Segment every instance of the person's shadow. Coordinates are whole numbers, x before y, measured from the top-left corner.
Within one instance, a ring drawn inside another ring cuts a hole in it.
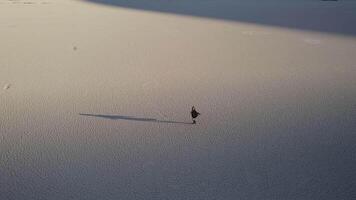
[[[153,118],[149,118],[130,116],[112,115],[94,114],[79,113],[79,115],[83,116],[94,117],[109,119],[114,120],[125,120],[136,121],[147,122],[162,123],[179,124],[192,124],[192,123],[176,121],[162,120],[157,119]]]

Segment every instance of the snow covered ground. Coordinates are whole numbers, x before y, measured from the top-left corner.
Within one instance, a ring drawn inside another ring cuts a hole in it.
[[[277,200],[355,199],[356,193],[356,27],[356,1],[325,2],[321,1],[234,1],[230,0],[166,1],[135,0],[130,2],[121,0],[0,0],[0,200],[121,199],[171,199],[234,200],[238,199]],[[196,125],[190,124],[190,108],[194,105],[201,114]]]

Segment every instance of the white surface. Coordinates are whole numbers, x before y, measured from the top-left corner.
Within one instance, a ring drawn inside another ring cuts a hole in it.
[[[309,31],[235,21],[139,10],[101,4],[65,0],[61,1],[49,0],[8,1],[0,0],[0,85],[5,88],[0,93],[0,199],[240,199],[351,199],[355,194],[355,180],[356,68],[356,42],[355,35]],[[193,104],[201,114],[196,125],[168,123],[164,121],[190,122],[189,111]],[[81,115],[114,115],[113,119]],[[127,117],[156,119],[156,121],[141,119],[128,121]],[[263,4],[254,8],[264,9]]]

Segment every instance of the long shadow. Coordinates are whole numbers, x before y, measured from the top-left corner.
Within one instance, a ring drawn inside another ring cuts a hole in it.
[[[356,35],[356,27],[354,23],[356,20],[356,3],[349,1],[323,1],[319,0],[303,1],[293,0],[279,1],[272,1],[226,0],[84,0],[84,1],[112,6],[158,12],[209,18],[258,24],[272,26],[284,27],[288,28],[348,35]]]
[[[109,119],[114,120],[127,120],[134,121],[149,122],[162,123],[179,124],[192,124],[192,123],[176,121],[163,120],[159,120],[154,118],[148,118],[129,116],[111,115],[94,114],[90,114],[80,113],[78,114],[82,116],[96,117]]]

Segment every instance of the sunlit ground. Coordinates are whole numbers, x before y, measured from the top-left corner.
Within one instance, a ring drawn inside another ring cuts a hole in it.
[[[332,16],[355,16],[353,1],[328,2],[316,1],[312,3],[294,2],[289,6],[282,4],[284,19],[278,25],[268,21],[247,21],[232,12],[235,7],[231,7],[226,17],[219,10],[219,16],[208,16],[209,12],[199,10],[195,1],[179,3],[179,9],[169,10],[145,9],[134,5],[124,6],[119,4],[65,0],[61,1],[48,0],[8,1],[1,0],[0,8],[0,199],[205,199],[299,199],[351,199],[355,194],[355,175],[356,69],[356,41],[351,22],[337,17],[330,23],[338,26],[325,25],[328,29],[308,27],[308,15],[316,16],[310,11],[301,18],[294,18],[295,7],[315,9],[320,5],[324,11],[335,11]],[[269,14],[272,9],[269,3],[279,12],[278,1],[254,3],[250,10],[258,18],[258,13]],[[205,1],[202,8],[219,9],[223,5],[231,5],[229,0],[219,1]],[[193,126],[189,112],[193,104],[201,114]],[[288,20],[297,25],[284,25]],[[327,23],[319,15],[322,25]]]

